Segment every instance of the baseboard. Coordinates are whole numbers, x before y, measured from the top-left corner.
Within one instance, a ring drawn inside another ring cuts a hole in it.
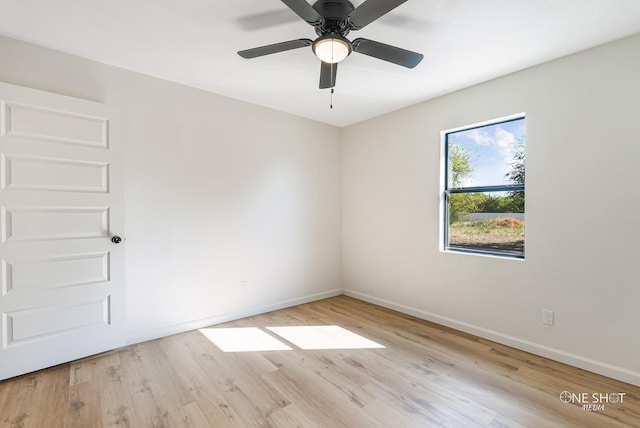
[[[329,291],[305,296],[274,303],[250,309],[227,313],[205,318],[167,326],[147,332],[143,334],[128,337],[126,341],[127,345],[143,342],[202,328],[269,312],[294,306],[336,296],[343,294],[343,290],[339,289]]]
[[[348,296],[407,314],[496,342],[573,366],[638,386],[640,386],[640,373],[606,363],[531,342],[497,332],[421,310],[369,295],[351,290],[345,289],[343,294]]]

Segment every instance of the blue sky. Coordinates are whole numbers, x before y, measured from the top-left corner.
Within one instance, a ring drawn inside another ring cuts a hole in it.
[[[468,150],[471,165],[474,170],[473,174],[463,180],[462,186],[482,186],[508,184],[509,182],[505,175],[510,169],[509,164],[512,160],[518,142],[526,142],[526,124],[525,119],[521,119],[488,126],[456,132],[449,134],[449,144],[455,144]]]

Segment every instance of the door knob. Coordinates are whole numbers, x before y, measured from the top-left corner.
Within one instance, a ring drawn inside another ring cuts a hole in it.
[[[116,235],[111,238],[111,242],[115,244],[119,244],[122,240],[123,239],[119,236]]]

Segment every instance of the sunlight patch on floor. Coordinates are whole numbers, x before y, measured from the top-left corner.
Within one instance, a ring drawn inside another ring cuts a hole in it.
[[[353,349],[376,348],[384,348],[384,346],[372,341],[341,327],[333,325],[323,326],[297,326],[267,327],[268,330],[285,339],[299,348],[307,350],[332,349]]]
[[[293,349],[257,327],[248,327],[246,328],[205,328],[199,330],[203,335],[224,352],[253,352],[264,351],[291,350]]]

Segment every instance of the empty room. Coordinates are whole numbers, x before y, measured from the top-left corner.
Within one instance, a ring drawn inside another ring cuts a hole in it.
[[[0,427],[328,427],[639,427],[640,421],[640,228],[635,224],[640,208],[640,135],[640,3],[636,0],[354,0],[176,0],[154,1],[0,0]]]

